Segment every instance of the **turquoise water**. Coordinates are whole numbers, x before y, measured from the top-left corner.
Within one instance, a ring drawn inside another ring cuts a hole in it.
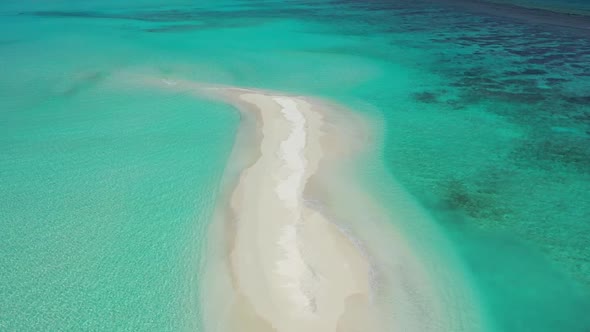
[[[581,26],[590,19],[582,16],[574,19],[552,13],[468,5],[455,1],[253,1],[193,2],[136,1],[123,5],[115,1],[75,2],[66,0],[48,3],[5,1],[0,6],[0,63],[3,69],[0,81],[0,205],[0,330],[13,331],[166,331],[199,330],[199,264],[206,231],[239,118],[230,108],[181,94],[172,95],[112,84],[120,73],[151,72],[158,75],[295,92],[332,98],[355,110],[384,120],[386,138],[378,160],[430,211],[465,263],[466,273],[480,297],[477,304],[490,318],[490,331],[587,331],[590,327],[590,211],[590,40]]]

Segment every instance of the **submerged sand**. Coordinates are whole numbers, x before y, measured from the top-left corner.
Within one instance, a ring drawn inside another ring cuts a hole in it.
[[[261,90],[206,85],[187,81],[144,78],[142,82],[176,91],[187,91],[223,100],[239,108],[245,124],[238,135],[234,155],[226,173],[226,196],[219,199],[219,210],[212,228],[202,296],[206,331],[281,332],[474,331],[479,328],[472,309],[466,307],[469,296],[443,279],[450,277],[441,273],[441,280],[436,280],[400,232],[393,227],[386,212],[342,165],[350,164],[351,157],[368,141],[367,123],[351,113],[315,99]],[[399,193],[397,205],[403,209],[395,217],[418,223],[425,217]]]

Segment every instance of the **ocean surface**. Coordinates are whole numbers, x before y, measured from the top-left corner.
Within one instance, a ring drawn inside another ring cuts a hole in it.
[[[486,331],[590,332],[590,50],[590,4],[586,1],[499,1],[493,3],[463,0],[337,1],[170,1],[154,0],[120,1],[4,1],[0,2],[0,296],[0,331],[201,331],[199,283],[206,234],[240,117],[228,106],[177,93],[171,94],[112,83],[123,73],[149,73],[165,77],[279,90],[331,99],[381,122],[384,127],[383,141],[371,161],[401,183],[430,214],[443,236],[450,240],[463,265],[462,272],[477,296],[473,304],[486,318]],[[371,185],[387,204],[387,188],[376,179]]]

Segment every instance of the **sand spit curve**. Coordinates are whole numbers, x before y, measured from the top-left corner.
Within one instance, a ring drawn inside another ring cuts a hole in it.
[[[245,124],[238,135],[233,159],[227,169],[226,198],[219,198],[219,209],[212,227],[201,297],[204,311],[205,332],[316,332],[453,331],[478,331],[480,326],[477,316],[468,306],[470,296],[447,280],[452,273],[435,280],[411,246],[389,221],[390,216],[348,173],[339,169],[366,141],[366,129],[355,115],[339,113],[340,109],[316,99],[261,90],[210,85],[187,81],[143,77],[141,83],[177,92],[187,92],[224,101],[240,109]],[[403,210],[394,217],[402,219],[426,219],[412,204],[403,202]],[[400,191],[399,201],[407,200]]]

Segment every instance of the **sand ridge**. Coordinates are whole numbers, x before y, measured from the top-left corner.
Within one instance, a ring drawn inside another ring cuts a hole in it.
[[[231,205],[234,214],[238,216],[235,247],[231,255],[232,269],[237,281],[238,290],[248,301],[261,320],[265,321],[277,331],[341,331],[338,326],[345,310],[347,299],[357,296],[368,299],[370,295],[369,265],[358,248],[319,212],[307,206],[303,198],[303,189],[322,155],[319,139],[322,122],[306,101],[295,97],[274,96],[246,93],[239,96],[241,100],[258,106],[261,113],[263,137],[261,144],[261,156],[254,165],[244,171],[232,196]]]
[[[430,258],[418,254],[391,221],[393,217],[412,224],[431,225],[431,221],[395,182],[390,182],[396,208],[393,215],[386,211],[344,167],[367,141],[366,124],[355,114],[318,99],[264,90],[205,84],[186,80],[165,80],[152,76],[139,77],[141,84],[175,92],[189,93],[226,102],[238,109],[247,128],[240,129],[232,158],[226,171],[226,195],[220,195],[218,211],[211,226],[207,259],[201,270],[204,330],[208,332],[304,332],[479,331],[481,326],[479,316],[470,306],[472,296],[462,284],[451,257],[444,257],[445,264],[438,266],[445,253]],[[437,241],[436,230],[425,230],[427,239]]]

